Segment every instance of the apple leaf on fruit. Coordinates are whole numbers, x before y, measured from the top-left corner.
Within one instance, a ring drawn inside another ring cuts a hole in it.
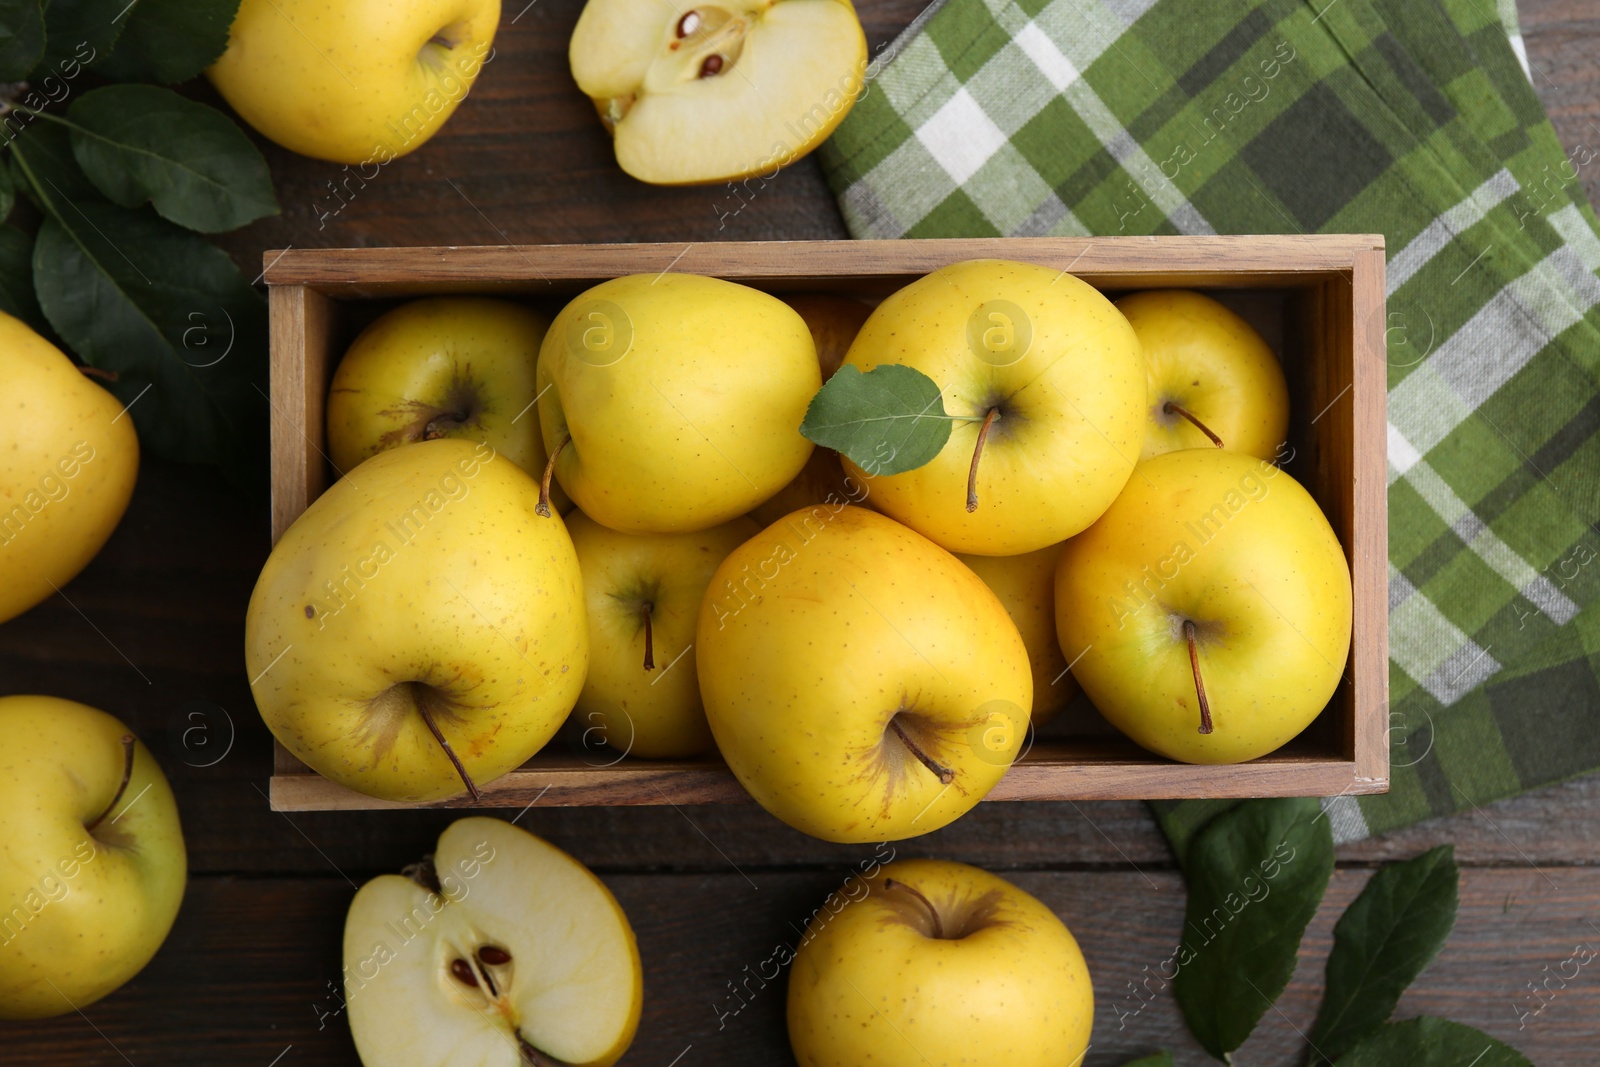
[[[1329,826],[1316,799],[1250,800],[1216,817],[1197,834],[1184,859],[1189,893],[1182,939],[1174,961],[1179,969],[1172,986],[1190,1031],[1207,1051],[1221,1060],[1241,1045],[1292,977],[1303,932],[1317,910],[1333,870],[1334,852]]]
[[[841,366],[812,399],[800,428],[802,434],[817,444],[839,451],[870,476],[899,474],[922,466],[938,455],[951,434],[951,417],[945,412],[939,386],[920,371],[908,366],[884,364],[864,373],[852,365]]]
[[[1393,1067],[1398,1064],[1410,1067],[1533,1067],[1531,1062],[1514,1048],[1471,1027],[1438,1018],[1423,1016],[1401,1023],[1384,1025],[1337,1060],[1337,1067]]]
[[[43,11],[39,0],[0,0],[0,81],[21,81],[37,63],[43,52],[45,41]]]
[[[113,85],[94,90],[76,100],[68,111],[73,153],[81,168],[103,195],[123,207],[134,208],[149,200],[160,215],[187,228],[207,233],[231,230],[278,211],[265,160],[236,124],[220,112],[164,88],[142,85]]]
[[[31,243],[28,236],[11,226],[0,226],[0,310],[24,321],[37,330],[43,330],[44,323],[34,294],[31,277]]]
[[[265,303],[225,253],[198,236],[170,224],[146,210],[131,211],[104,201],[75,169],[63,130],[35,125],[10,144],[13,161],[46,217],[33,244],[33,285],[46,320],[83,361],[119,375],[108,387],[128,406],[143,445],[153,453],[182,461],[217,464],[241,482],[259,478],[255,452],[265,440]]]
[[[1174,1059],[1172,1053],[1168,1050],[1163,1049],[1158,1052],[1124,1064],[1123,1067],[1174,1067]]]
[[[95,68],[101,73],[120,80],[133,81],[147,80],[170,84],[196,77],[221,55],[227,44],[229,30],[239,5],[239,0],[139,0],[110,56]]]
[[[1377,872],[1340,918],[1334,930],[1334,944],[1326,965],[1326,989],[1310,1041],[1314,1056],[1335,1060],[1388,1020],[1405,989],[1435,957],[1455,924],[1459,876],[1451,845],[1444,845],[1402,863],[1390,864]]]

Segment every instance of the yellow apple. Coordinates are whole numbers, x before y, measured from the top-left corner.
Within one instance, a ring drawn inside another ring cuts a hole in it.
[[[702,276],[664,273],[613,278],[583,293],[560,312],[543,341],[538,364],[539,411],[543,436],[558,482],[585,513],[605,526],[631,532],[688,532],[722,524],[772,496],[800,472],[813,448],[797,429],[821,381],[816,352],[804,320],[780,300],[749,287]]]
[[[874,877],[846,885],[814,917],[794,958],[788,986],[787,1015],[789,1040],[800,1067],[946,1067],[1078,1067],[1088,1047],[1093,1019],[1093,990],[1085,958],[1070,931],[1047,906],[1012,883],[980,869],[949,861],[914,859],[889,863]]]
[[[1061,647],[1082,687],[1105,718],[1139,744],[1161,755],[1191,763],[1232,763],[1265,756],[1299,734],[1325,707],[1343,673],[1351,637],[1352,595],[1347,558],[1313,497],[1288,475],[1265,460],[1207,447],[1166,453],[1141,463],[1123,493],[1099,521],[1064,547],[1056,577],[1056,614]]]
[[[550,321],[544,315],[509,301],[474,297],[435,297],[411,301],[383,315],[361,332],[338,364],[328,396],[326,418],[329,455],[336,469],[345,472],[379,452],[399,445],[444,437],[486,442],[536,479],[542,477],[547,458],[538,424],[534,379],[539,347]]]
[[[227,49],[208,71],[211,81],[240,117],[266,137],[302,155],[375,169],[416,149],[435,134],[469,92],[481,68],[493,58],[492,42],[500,16],[500,0],[416,0],[399,6],[380,0],[242,0],[232,23]]]
[[[1116,306],[1125,315],[1140,340],[1147,366],[1149,407],[1142,455],[1143,459],[1182,448],[1219,447],[1269,460],[1276,459],[1287,430],[1289,407],[1287,386],[1281,364],[1263,338],[1240,316],[1208,296],[1183,289],[1140,292],[1120,299]]]
[[[13,316],[0,313],[0,438],[0,623],[22,613],[68,583],[89,563],[115,529],[131,498],[139,466],[139,446],[132,421],[116,398],[86,377],[61,351]]]
[[[1027,651],[1003,605],[975,574],[926,538],[875,512],[840,504],[796,512],[767,528],[729,555],[717,570],[701,607],[696,648],[705,712],[721,753],[740,782],[763,807],[789,825],[825,840],[847,842],[896,840],[936,830],[972,808],[1002,778],[1024,739],[1032,693]]]
[[[604,741],[622,753],[649,758],[683,757],[707,751],[714,747],[699,693],[694,642],[700,603],[719,563],[761,528],[745,516],[706,530],[677,534],[630,534],[610,530],[577,511],[568,520],[584,586],[591,663],[573,715],[588,737]]]
[[[75,702],[46,696],[7,696],[0,701],[0,903],[0,1019],[40,1018],[80,1010],[122,985],[140,971],[162,945],[176,917],[185,889],[186,855],[174,797],[157,762],[121,721],[103,712]]]
[[[498,777],[525,761],[554,735],[576,701],[587,666],[587,630],[576,554],[561,517],[537,515],[538,483],[487,445],[442,438],[383,452],[350,471],[302,514],[273,549],[251,597],[246,619],[246,657],[256,703],[268,728],[297,757],[330,779],[378,798],[412,802],[442,799]]]
[[[812,151],[842,121],[865,84],[867,50],[864,32],[849,0],[724,0],[692,6],[665,0],[587,0],[568,47],[570,67],[579,89],[592,98],[604,124],[613,133],[617,161],[624,171],[642,181],[660,184],[693,184],[762,175],[769,180],[780,167]]]
[[[576,1065],[606,1067],[621,1058],[635,1035],[642,1008],[642,970],[634,933],[622,909],[607,887],[577,860],[539,838],[498,819],[469,816],[446,827],[433,854],[403,874],[384,874],[363,885],[350,904],[343,937],[344,985],[352,1036],[364,1067],[464,1067],[468,1065]]]
[[[942,389],[945,410],[957,420],[948,441],[934,460],[914,470],[872,479],[875,506],[953,552],[1012,556],[1045,548],[1083,530],[1111,504],[1131,473],[1141,447],[1146,407],[1145,369],[1137,338],[1123,316],[1096,290],[1062,270],[999,260],[975,260],[941,268],[891,295],[871,314],[844,361],[864,372],[884,364],[908,365],[924,373]],[[861,473],[847,458],[846,469]]]
[[[1015,624],[1028,651],[1033,681],[1032,723],[1039,727],[1056,717],[1077,696],[1078,688],[1070,674],[1057,639],[1054,599],[1054,579],[1062,545],[1053,545],[1031,553],[1013,556],[993,556],[957,555],[995,593]]]

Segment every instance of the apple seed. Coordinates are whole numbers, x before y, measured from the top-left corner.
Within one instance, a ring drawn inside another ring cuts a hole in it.
[[[474,970],[466,960],[458,958],[451,962],[449,969],[452,976],[462,984],[476,989],[479,984]]]
[[[508,950],[492,945],[486,945],[479,948],[477,954],[479,960],[486,965],[497,966],[509,963],[512,958]]]
[[[687,38],[698,29],[702,21],[701,15],[695,10],[691,10],[682,16],[677,25],[676,34],[679,39]]]
[[[720,73],[724,65],[723,57],[718,54],[711,54],[704,59],[699,69],[698,78],[710,77]]]

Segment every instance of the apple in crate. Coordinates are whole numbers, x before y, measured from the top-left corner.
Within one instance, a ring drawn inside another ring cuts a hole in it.
[[[1063,546],[1053,545],[1034,552],[1013,556],[956,555],[995,593],[1017,627],[1028,653],[1033,677],[1033,701],[1030,718],[1034,726],[1041,726],[1053,719],[1075,698],[1079,690],[1070,674],[1057,637],[1054,601],[1054,577]]]
[[[114,716],[82,704],[47,696],[0,696],[0,853],[0,896],[10,910],[0,916],[0,1018],[39,1018],[82,1010],[136,975],[160,948],[177,915],[186,884],[186,854],[173,793],[150,751]]]
[[[824,505],[793,513],[751,539],[723,560],[708,589],[699,616],[697,655],[704,708],[719,749],[736,777],[764,808],[793,827],[822,839],[846,843],[897,840],[937,830],[974,807],[1004,775],[1024,740],[1032,692],[1028,653],[1005,608],[982,581],[954,557],[904,525],[863,508]]]
[[[577,699],[588,663],[587,630],[576,554],[561,517],[537,515],[538,483],[488,445],[444,438],[381,452],[337,481],[296,520],[271,553],[251,597],[246,619],[246,657],[254,699],[268,728],[295,756],[331,780],[384,800],[423,802],[470,791],[520,765],[554,735]]]
[[[579,89],[592,98],[605,126],[613,133],[616,159],[624,171],[642,181],[658,184],[693,184],[775,174],[778,168],[812,151],[841,123],[865,84],[867,50],[864,32],[849,0],[724,0],[718,3],[675,3],[664,0],[588,0],[569,42],[569,65]]]
[[[610,279],[579,295],[558,314],[541,347],[537,371],[540,423],[555,479],[579,507],[595,521],[618,531],[667,533],[701,530],[730,521],[777,493],[801,471],[814,446],[798,431],[807,406],[822,383],[815,348],[803,318],[777,298],[743,285],[699,275],[660,273]]]
[[[1219,447],[1274,461],[1287,432],[1289,409],[1287,385],[1281,365],[1268,344],[1247,321],[1211,297],[1188,290],[1156,290],[1123,296],[1116,304],[1138,335],[1148,370],[1149,413],[1142,453],[1143,459],[1182,448]]]
[[[1233,763],[1267,755],[1300,733],[1325,707],[1341,680],[1351,639],[1352,591],[1347,560],[1333,530],[1310,494],[1286,473],[1261,459],[1214,448],[1172,451],[1141,463],[1122,494],[1094,526],[1066,544],[1056,575],[1057,628],[1061,646],[1081,686],[1105,718],[1136,742],[1153,752],[1189,763]]]
[[[463,1067],[467,1065],[578,1065],[606,1067],[622,1057],[637,1030],[642,1004],[642,969],[634,935],[625,913],[605,885],[575,859],[539,838],[498,819],[469,816],[446,827],[433,854],[401,874],[384,874],[363,885],[350,904],[343,937],[344,983],[352,1036],[364,1067]]]
[[[874,310],[852,345],[844,363],[866,373],[885,363],[914,367],[940,386],[946,411],[957,420],[943,449],[923,467],[871,479],[873,505],[953,552],[1009,556],[1043,549],[1085,529],[1115,500],[1138,458],[1146,419],[1146,372],[1137,337],[1117,309],[1094,288],[1061,270],[1002,260],[974,260],[943,267],[892,294]],[[865,473],[846,457],[846,470],[860,478]]]
[[[550,321],[544,315],[509,301],[474,297],[437,297],[412,301],[382,315],[362,331],[339,362],[328,394],[326,418],[329,453],[336,470],[347,471],[379,452],[399,445],[447,437],[486,442],[536,479],[541,477],[547,460],[535,408],[535,369],[540,345]]]
[[[933,1063],[983,1067],[1077,1067],[1087,1050],[1093,1019],[1093,990],[1086,962],[1071,932],[1047,906],[1015,885],[981,869],[950,861],[911,859],[888,864],[874,877],[846,886],[815,916],[794,958],[788,985],[787,1015],[790,1044],[801,1067],[925,1067]]]
[[[610,530],[576,510],[568,521],[585,590],[591,661],[573,716],[587,740],[602,740],[621,753],[649,758],[683,757],[705,752],[714,747],[698,688],[694,636],[700,605],[713,573],[726,556],[761,529],[754,521],[743,516],[711,529],[679,534],[631,534]]]

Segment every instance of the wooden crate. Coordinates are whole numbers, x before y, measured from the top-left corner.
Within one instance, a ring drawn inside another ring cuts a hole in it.
[[[265,280],[270,287],[273,522],[274,542],[329,483],[332,472],[324,451],[324,400],[337,360],[359,328],[399,298],[448,293],[494,294],[545,304],[552,313],[579,291],[613,276],[670,270],[719,276],[775,292],[826,291],[877,298],[940,266],[976,257],[1008,258],[1067,270],[1108,293],[1171,286],[1205,289],[1254,320],[1281,354],[1291,391],[1290,470],[1321,504],[1346,551],[1354,582],[1354,634],[1345,676],[1328,706],[1306,732],[1279,752],[1245,764],[1195,767],[1153,756],[1114,733],[1088,708],[1069,709],[1058,721],[1091,726],[1047,728],[988,796],[992,800],[1364,795],[1388,789],[1387,582],[1384,255],[1381,235],[1059,238],[287,250],[265,254]],[[431,806],[622,805],[749,802],[746,794],[720,759],[650,761],[585,751],[559,736],[522,767],[482,787],[482,802],[465,797]],[[279,745],[270,790],[272,807],[282,811],[406,807],[355,793],[312,772]]]

